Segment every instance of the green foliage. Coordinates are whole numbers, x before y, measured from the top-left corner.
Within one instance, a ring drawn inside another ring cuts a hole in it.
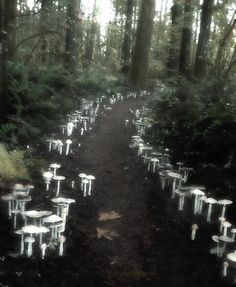
[[[22,151],[12,151],[8,152],[3,144],[0,144],[0,178],[5,180],[9,180],[17,178],[24,179],[29,179],[27,168],[24,162],[24,152]]]
[[[236,109],[235,86],[235,82],[220,82],[213,79],[209,80],[205,85],[195,85],[183,79],[179,79],[178,84],[174,82],[163,87],[158,91],[153,112],[156,115],[154,127],[147,133],[148,140],[156,144],[163,144],[171,148],[175,159],[180,159],[189,161],[193,164],[202,163],[211,163],[221,165],[225,165],[234,152],[236,144]]]
[[[37,143],[40,139],[43,140],[46,135],[55,129],[55,125],[57,125],[61,122],[63,115],[67,113],[75,107],[75,105],[79,105],[79,98],[75,96],[74,87],[74,82],[72,76],[61,67],[42,68],[36,69],[30,69],[21,63],[10,62],[8,66],[8,104],[11,108],[11,113],[9,116],[9,122],[1,125],[0,132],[0,140],[7,143],[11,148],[15,148],[18,145],[26,145],[30,143]]]
[[[108,86],[112,88],[112,89],[119,84],[119,79],[115,76],[111,76],[109,72],[104,68],[100,67],[96,67],[98,68],[91,68],[87,70],[84,71],[79,77],[76,82],[80,91],[81,92],[83,96],[88,96],[92,94],[95,95],[103,94],[106,90]]]

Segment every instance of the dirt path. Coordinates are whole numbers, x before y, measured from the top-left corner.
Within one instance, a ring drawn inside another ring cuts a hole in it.
[[[177,210],[177,202],[170,199],[170,193],[163,193],[160,189],[158,178],[148,173],[141,159],[137,157],[136,151],[129,148],[130,137],[135,133],[134,127],[130,124],[125,128],[125,119],[131,120],[130,107],[134,110],[142,105],[142,101],[129,100],[115,104],[112,110],[108,110],[99,116],[92,131],[80,140],[79,135],[75,135],[73,154],[64,159],[61,174],[65,175],[68,180],[63,189],[64,194],[76,199],[76,205],[71,206],[70,215],[67,225],[66,234],[66,252],[64,257],[58,258],[53,256],[42,261],[34,259],[9,258],[5,259],[5,267],[0,279],[9,286],[83,286],[87,287],[108,286],[151,286],[191,287],[196,286],[223,286],[220,278],[221,262],[209,253],[211,245],[210,235],[217,230],[215,226],[209,226],[200,219],[193,217],[190,202],[181,215]],[[78,181],[74,190],[70,186],[70,181],[78,177],[79,172],[83,172],[95,175],[96,179],[92,196],[84,198],[80,190]],[[111,212],[116,211],[121,217],[117,219],[99,222],[98,218],[100,212]],[[190,240],[190,226],[194,223],[198,223],[201,231],[194,242]],[[97,236],[97,229],[110,231],[109,238]],[[52,159],[56,159],[55,155],[50,155]],[[77,147],[80,142],[82,147]]]

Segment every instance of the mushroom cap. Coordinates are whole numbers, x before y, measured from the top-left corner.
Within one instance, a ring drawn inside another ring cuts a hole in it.
[[[89,183],[89,181],[86,177],[83,181],[85,183]]]
[[[151,161],[154,162],[159,162],[159,159],[157,158],[151,158]]]
[[[191,194],[198,195],[205,195],[205,194],[202,190],[198,189],[194,189],[190,191]]]
[[[87,177],[87,174],[83,173],[81,173],[80,172],[79,177],[83,178]]]
[[[61,166],[61,164],[54,163],[49,165],[51,166],[49,167],[54,168],[60,168]]]
[[[14,185],[13,188],[15,190],[21,190],[19,191],[24,190],[27,188],[23,185],[18,183]]]
[[[62,181],[60,180],[65,180],[65,177],[64,176],[56,175],[58,176],[54,176],[53,179],[55,180]]]
[[[41,213],[35,210],[27,210],[29,211],[24,211],[23,214],[29,217],[34,218],[39,218],[43,216],[40,214]]]
[[[57,198],[53,198],[50,200],[54,203],[64,203],[66,198],[62,197],[55,197]]]
[[[56,141],[57,145],[63,146],[63,142],[60,140],[58,140]]]
[[[19,229],[18,231],[17,229],[14,233],[19,235],[23,235],[25,233],[21,230],[23,229]]]
[[[233,201],[226,199],[221,199],[223,200],[218,200],[218,204],[224,205],[228,205],[233,203]]]
[[[47,248],[47,244],[45,243],[43,243],[40,248],[42,249],[46,249]]]
[[[75,203],[75,199],[67,198],[65,199],[65,203],[69,204],[74,203]]]
[[[54,214],[51,215],[43,219],[43,222],[49,223],[53,223],[58,222],[64,220],[62,218]]]
[[[182,178],[182,175],[181,174],[170,171],[168,171],[167,174],[168,176],[173,178],[180,179]]]
[[[2,195],[1,198],[2,200],[7,201],[11,201],[16,199],[15,195],[11,194],[6,194],[8,195]]]
[[[34,189],[35,187],[35,186],[31,184],[28,184],[24,186],[28,189]]]
[[[45,211],[39,211],[39,212],[43,218],[45,216],[50,216],[52,213],[52,211],[48,211],[44,210]]]
[[[41,226],[39,227],[40,233],[46,233],[50,231],[49,228],[48,228],[44,226]]]
[[[219,240],[227,243],[233,243],[235,240],[230,237],[222,235],[218,237]]]
[[[229,265],[229,264],[226,260],[224,263],[223,261],[223,266],[226,267],[230,266]]]
[[[24,191],[13,191],[13,195],[14,195],[18,198],[19,197],[24,198],[22,197],[27,197],[28,196],[28,192]]]
[[[95,176],[91,175],[87,175],[86,179],[91,180],[95,180],[96,179]]]
[[[73,122],[69,122],[68,124],[67,122],[67,126],[72,127],[74,127],[74,123]]]
[[[68,139],[66,140],[66,144],[72,144],[72,140]]]
[[[217,203],[217,200],[213,198],[206,198],[205,201],[205,203],[213,204]]]
[[[232,226],[232,224],[230,222],[226,221],[225,221],[222,223],[223,227],[228,227],[228,228]]]
[[[30,236],[28,238],[27,236],[24,240],[24,242],[29,243],[34,243],[35,242],[35,238]]]
[[[177,162],[176,165],[183,165],[185,163],[181,162]]]
[[[213,241],[219,243],[219,236],[215,235],[212,236]]]
[[[236,228],[232,228],[230,231],[231,233],[236,234]]]
[[[25,233],[31,233],[29,234],[33,233],[31,234],[35,233],[36,234],[40,233],[39,227],[35,225],[27,225],[22,227],[22,231]]]
[[[227,219],[224,217],[220,217],[217,219],[221,222],[225,221]]]
[[[49,171],[47,171],[43,173],[43,177],[47,179],[51,179],[53,177],[53,173]]]
[[[227,254],[227,259],[228,259],[233,262],[236,262],[236,253],[234,252]]]
[[[63,235],[61,235],[58,240],[60,242],[64,243],[66,241],[66,237]]]
[[[198,229],[198,225],[197,224],[193,224],[192,227],[192,229],[197,230]]]

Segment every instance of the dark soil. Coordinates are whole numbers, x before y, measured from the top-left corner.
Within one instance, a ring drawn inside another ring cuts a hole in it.
[[[81,139],[78,133],[74,135],[73,146],[73,153],[67,157],[56,154],[44,152],[44,157],[52,162],[60,162],[62,167],[59,173],[66,176],[67,180],[62,186],[62,194],[75,199],[77,203],[70,206],[70,213],[65,234],[66,238],[65,256],[58,258],[56,250],[51,250],[43,261],[40,258],[39,250],[35,250],[33,258],[15,257],[19,247],[19,238],[13,234],[12,225],[8,221],[5,203],[1,202],[0,231],[0,286],[42,286],[83,286],[87,287],[108,286],[138,286],[142,287],[149,286],[193,287],[206,286],[226,286],[232,282],[232,276],[226,282],[222,277],[222,263],[224,259],[220,259],[208,252],[214,245],[210,236],[218,233],[218,227],[214,224],[206,224],[206,213],[201,216],[194,216],[192,212],[192,200],[189,199],[182,213],[177,211],[177,199],[170,200],[170,191],[161,192],[159,178],[148,173],[141,159],[137,157],[137,151],[129,148],[131,136],[135,134],[134,127],[130,124],[125,128],[125,119],[132,119],[130,108],[134,110],[143,104],[143,99],[122,102],[115,104],[112,110],[107,110],[97,118],[95,125],[92,130]],[[45,191],[44,184],[35,182],[36,187],[32,194],[34,201],[30,203],[32,207],[51,207],[50,199],[54,195]],[[96,176],[92,197],[83,197],[79,187],[79,180],[78,175],[82,171]],[[120,214],[122,218],[101,222],[97,221],[99,212],[114,210]],[[119,236],[114,236],[112,240],[97,237],[96,227],[113,230]],[[195,241],[190,241],[192,223],[197,223],[199,227]],[[75,189],[71,188],[71,180],[77,180]],[[217,208],[213,215],[216,223],[219,211]],[[80,148],[77,143],[82,143]]]

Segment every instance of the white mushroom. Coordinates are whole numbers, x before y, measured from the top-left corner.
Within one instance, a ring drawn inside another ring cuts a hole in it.
[[[41,252],[41,258],[44,259],[45,258],[45,254],[47,246],[46,242],[45,244],[44,242],[41,246],[41,250],[42,254]]]
[[[43,177],[45,181],[46,185],[46,190],[48,191],[49,190],[49,186],[51,181],[53,177],[53,173],[49,171],[47,171],[43,173]]]
[[[63,149],[63,142],[61,140],[57,140],[58,151],[61,156]]]
[[[88,195],[91,196],[92,182],[94,179],[95,181],[95,176],[91,175],[87,175],[86,179],[89,181]]]
[[[191,240],[195,240],[196,232],[197,228],[198,230],[198,225],[197,224],[193,224],[192,226],[191,239]]]
[[[74,125],[72,122],[69,122],[67,125],[67,136],[71,136],[73,131]]]
[[[86,178],[84,179],[83,180],[83,196],[86,197],[87,195],[87,185],[89,184],[89,180]]]
[[[197,214],[199,209],[199,197],[205,195],[205,193],[199,189],[194,189],[189,192],[195,196],[194,203],[194,214]]]
[[[223,236],[227,236],[227,232],[228,228],[229,228],[233,225],[229,222],[227,221],[224,221],[222,225],[223,225]]]
[[[58,169],[62,166],[60,164],[54,163],[52,164],[50,164],[50,168],[53,169],[53,175],[55,178],[56,174],[57,169]]]
[[[21,236],[20,253],[22,256],[24,253],[24,233],[21,229],[16,231],[15,232],[15,233]]]
[[[66,155],[70,154],[69,153],[70,146],[72,143],[73,142],[69,139],[67,139],[66,142]]]
[[[61,235],[59,238],[59,244],[60,242],[59,249],[59,256],[63,256],[63,245],[66,240],[65,236]]]
[[[208,209],[207,218],[207,222],[211,222],[212,205],[213,204],[218,203],[216,202],[218,201],[213,198],[206,198],[205,201],[205,203],[209,204]]]
[[[84,173],[80,173],[79,176],[81,179],[81,190],[83,190],[83,181],[87,176],[88,175]]]
[[[32,245],[35,241],[35,238],[31,236],[27,237],[26,237],[24,241],[26,243],[28,243],[27,255],[28,257],[32,256]]]
[[[223,222],[226,221],[225,217],[219,217],[218,219],[220,222],[220,233],[222,233],[223,229]]]
[[[226,207],[226,205],[229,205],[233,203],[231,200],[223,199],[224,200],[220,200],[219,199],[218,204],[222,205],[222,210],[221,217],[225,217]]]
[[[232,237],[230,238],[235,239],[236,232],[236,228],[232,228],[230,231],[230,232],[232,235]]]
[[[56,196],[59,196],[60,190],[60,182],[66,179],[64,178],[66,177],[62,176],[57,175],[59,176],[54,176],[53,178],[56,182],[57,180],[57,185]]]
[[[8,194],[6,195],[2,195],[1,198],[2,200],[8,202],[8,215],[10,219],[12,212],[12,207],[13,203],[16,199],[16,197],[12,194]]]
[[[226,277],[227,275],[227,270],[229,266],[229,263],[225,261],[224,263],[223,261],[223,276]]]

